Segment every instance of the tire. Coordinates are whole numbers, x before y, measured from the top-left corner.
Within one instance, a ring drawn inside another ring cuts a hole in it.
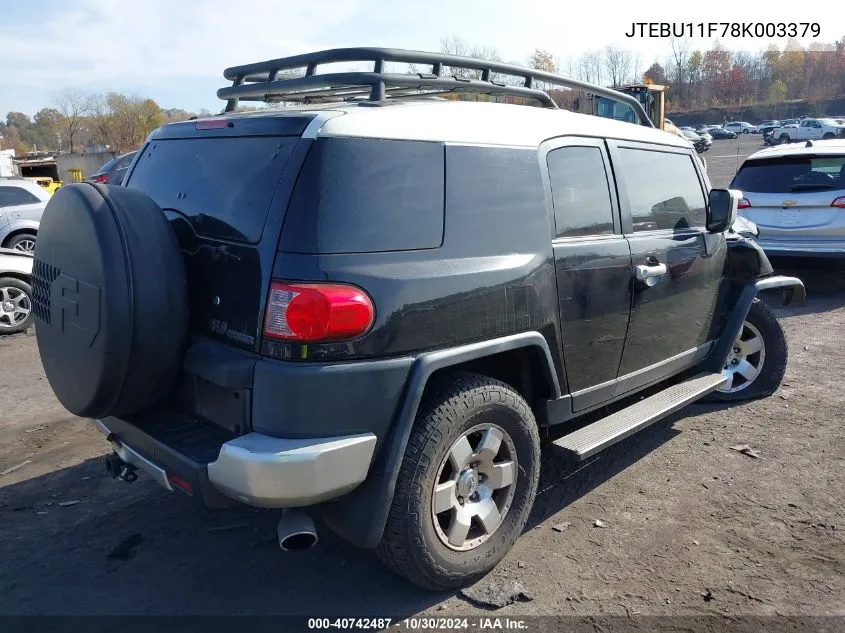
[[[188,300],[185,267],[173,230],[161,209],[148,196],[135,189],[77,182],[60,188],[50,199],[42,216],[33,269],[35,327],[41,361],[51,387],[62,405],[76,416],[96,418],[131,415],[152,407],[173,388],[181,366],[187,334]]]
[[[789,135],[784,133],[780,135],[779,140],[782,143],[789,143],[791,139],[790,139]]]
[[[742,133],[745,134],[749,134],[749,130],[747,129],[743,129]]]
[[[823,134],[823,139],[827,140],[832,139],[836,136],[832,133],[830,132]]]
[[[30,253],[34,252],[37,239],[36,234],[32,233],[21,233],[16,235],[7,242],[7,247],[11,249]]]
[[[33,323],[35,316],[33,306],[31,286],[20,279],[3,276],[0,280],[0,336],[15,334],[26,331]]]
[[[743,325],[742,342],[733,348],[725,371],[733,374],[732,382],[727,386],[710,394],[707,399],[716,402],[735,402],[771,396],[776,392],[784,376],[788,355],[788,348],[786,338],[778,320],[768,305],[759,299],[755,298]],[[756,346],[750,343],[758,336],[762,342],[761,351],[751,354],[745,354]],[[748,372],[749,380],[742,375],[742,363],[746,363],[750,366],[756,368],[756,373]],[[735,354],[735,349],[740,349],[739,354]]]
[[[428,386],[410,434],[383,536],[377,548],[377,555],[388,568],[418,586],[432,590],[443,590],[471,584],[492,570],[508,552],[524,528],[535,497],[539,478],[540,443],[536,421],[527,403],[513,388],[497,380],[476,374],[458,373],[437,377]],[[504,434],[494,458],[501,469],[500,475],[507,471],[513,474],[513,483],[494,492],[492,498],[485,498],[492,487],[483,473],[490,470],[482,464],[478,469],[479,497],[468,496],[463,506],[458,498],[472,490],[472,469],[455,470],[455,460],[471,452],[473,460],[482,455],[477,449],[495,429]],[[469,532],[455,538],[453,546],[446,543],[457,531],[459,512],[489,506],[490,501],[496,502],[502,521],[487,535],[479,515],[464,524],[471,525]],[[451,494],[438,496],[446,501],[446,510],[435,513],[435,486]],[[459,450],[465,439],[468,443],[464,451]],[[484,430],[465,435],[480,426]]]

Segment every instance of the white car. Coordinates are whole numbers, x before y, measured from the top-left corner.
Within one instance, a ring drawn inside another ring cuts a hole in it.
[[[845,139],[833,139],[804,144],[782,145],[758,151],[747,158],[729,187],[743,191],[743,198],[739,205],[739,215],[754,222],[759,229],[758,243],[769,255],[798,256],[845,257]]]
[[[755,128],[754,133],[761,133],[762,129],[768,127],[778,126],[781,122],[778,120],[766,120],[759,122]]]
[[[25,331],[32,325],[34,318],[31,278],[33,263],[33,255],[24,252],[10,249],[0,248],[0,337]]]
[[[787,125],[774,129],[773,136],[782,143],[797,141],[825,139],[833,139],[838,137],[845,138],[845,124],[841,124],[836,119],[818,118],[820,119],[803,119],[797,126]]]
[[[723,127],[728,130],[732,131],[738,134],[747,134],[755,132],[756,126],[752,125],[751,123],[739,121],[732,122],[726,123]]]
[[[34,252],[41,216],[51,195],[42,187],[35,182],[24,178],[12,178],[0,178],[0,247],[3,247],[30,253]]]

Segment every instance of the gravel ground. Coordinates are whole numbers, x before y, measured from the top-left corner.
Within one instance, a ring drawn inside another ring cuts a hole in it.
[[[606,614],[845,615],[845,399],[841,387],[845,364],[841,334],[845,327],[845,272],[820,265],[794,271],[806,281],[810,294],[806,307],[779,311],[791,348],[784,386],[774,397],[731,407],[697,404],[619,444],[577,471],[565,465],[552,446],[545,451],[540,491],[527,529],[510,554],[482,585],[498,580],[521,583],[530,599],[496,610],[495,616]],[[131,486],[108,478],[102,463],[106,443],[89,422],[70,416],[55,400],[41,369],[35,339],[31,333],[0,339],[0,474],[0,488],[0,614],[323,614],[406,617],[425,613],[439,616],[490,615],[457,593],[427,593],[394,578],[368,552],[355,550],[324,529],[319,545],[301,554],[281,554],[274,540],[276,513],[241,509],[213,512],[196,508],[179,496],[164,492],[143,475]],[[724,186],[732,173],[717,157],[729,153],[715,146],[707,158],[715,186]],[[759,460],[728,448],[747,443],[760,453]],[[569,522],[562,532],[552,528]]]

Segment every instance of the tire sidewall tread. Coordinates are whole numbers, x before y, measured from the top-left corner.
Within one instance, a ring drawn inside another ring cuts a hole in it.
[[[538,429],[531,409],[521,396],[509,385],[485,376],[466,373],[455,373],[437,377],[429,384],[410,434],[383,537],[377,549],[378,555],[389,568],[417,585],[436,590],[469,584],[489,572],[507,553],[522,532],[536,494],[540,461]],[[518,473],[514,497],[503,522],[492,536],[472,551],[457,552],[446,547],[439,539],[433,525],[430,508],[432,490],[440,463],[453,443],[464,432],[484,419],[506,429],[517,451]],[[497,420],[489,420],[490,413],[497,416]]]

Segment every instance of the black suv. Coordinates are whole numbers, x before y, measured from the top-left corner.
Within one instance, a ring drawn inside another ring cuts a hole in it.
[[[537,489],[541,439],[553,433],[573,460],[582,460],[693,401],[706,396],[725,401],[770,395],[783,377],[787,350],[782,330],[757,291],[782,286],[786,302],[804,299],[800,280],[776,276],[759,247],[730,230],[740,193],[711,188],[691,145],[652,126],[636,99],[594,85],[586,87],[631,109],[641,125],[561,111],[536,81],[584,89],[585,84],[540,71],[458,57],[384,49],[341,49],[228,69],[233,85],[217,92],[229,105],[219,117],[169,124],[150,134],[121,186],[83,183],[62,187],[52,199],[42,221],[33,272],[38,347],[52,388],[68,411],[93,418],[114,450],[106,465],[114,476],[133,481],[140,469],[163,486],[212,507],[235,503],[283,510],[277,534],[283,549],[305,548],[317,541],[314,526],[303,508],[360,548],[375,548],[388,567],[421,586],[437,589],[470,583],[497,565],[523,529]],[[238,114],[238,99],[306,101],[301,107]],[[319,63],[373,60],[373,72],[316,73]],[[384,62],[429,64],[431,73],[385,73]],[[442,94],[472,91],[513,103],[455,101]]]

